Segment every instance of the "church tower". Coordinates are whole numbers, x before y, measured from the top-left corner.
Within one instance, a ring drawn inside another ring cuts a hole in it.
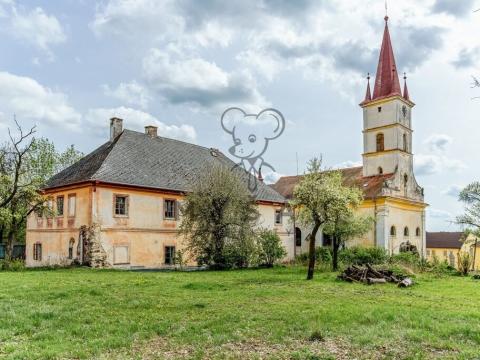
[[[412,133],[411,112],[415,104],[410,100],[405,75],[404,79],[404,89],[402,93],[388,26],[388,16],[386,16],[383,38],[374,85],[373,97],[370,90],[369,75],[365,100],[360,105],[363,109],[363,136],[364,140],[363,161],[363,176],[367,177],[385,174],[400,173],[407,187],[409,181],[413,176]]]

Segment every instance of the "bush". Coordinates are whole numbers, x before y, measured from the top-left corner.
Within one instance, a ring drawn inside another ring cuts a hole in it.
[[[259,260],[260,264],[266,266],[271,267],[278,261],[284,258],[287,254],[282,244],[279,236],[274,230],[261,229],[257,237],[257,241]]]
[[[16,272],[25,270],[25,265],[23,260],[19,260],[18,259],[9,261],[4,260],[0,260],[0,271],[12,271]]]
[[[387,263],[388,257],[386,250],[378,247],[364,247],[357,246],[353,247],[344,249],[339,252],[339,259],[343,264],[348,265],[362,265],[369,264],[373,265]]]
[[[458,258],[458,268],[461,274],[465,276],[468,275],[469,272],[471,268],[473,262],[472,258],[468,252],[460,252]]]

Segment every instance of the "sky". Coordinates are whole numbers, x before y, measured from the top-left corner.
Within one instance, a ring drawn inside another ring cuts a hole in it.
[[[22,127],[36,126],[37,136],[50,138],[60,150],[72,144],[86,154],[109,139],[109,117],[123,117],[125,128],[142,131],[145,125],[158,125],[159,135],[217,148],[227,154],[233,139],[222,130],[220,119],[224,110],[234,105],[252,113],[271,106],[280,111],[286,122],[284,134],[270,142],[264,158],[276,171],[267,175],[267,180],[274,181],[280,176],[303,173],[309,159],[322,155],[325,167],[343,167],[361,164],[362,140],[362,111],[358,105],[365,95],[367,73],[375,73],[384,26],[385,0],[251,0],[233,1],[211,0],[91,0],[35,1],[0,0],[0,141],[7,141],[7,128],[12,128],[14,115]],[[480,88],[472,88],[472,76],[480,76],[480,10],[480,0],[405,0],[388,2],[389,27],[399,72],[407,72],[410,97],[416,104],[413,113],[413,147],[417,183],[424,187],[428,208],[427,231],[453,231],[458,229],[451,221],[464,210],[457,200],[459,190],[472,181],[479,180],[480,122]]]

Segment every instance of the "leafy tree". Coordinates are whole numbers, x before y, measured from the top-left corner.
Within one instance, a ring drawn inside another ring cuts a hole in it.
[[[51,176],[80,158],[81,154],[72,147],[59,154],[52,143],[45,139],[34,139],[35,127],[25,132],[15,120],[17,127],[17,133],[16,137],[9,129],[9,141],[0,147],[0,241],[6,239],[6,259],[11,260],[14,242],[23,240],[25,229],[26,219],[33,211],[42,212],[49,211],[46,207],[46,199],[40,190]]]
[[[180,225],[180,234],[186,238],[187,249],[198,262],[214,268],[225,268],[235,266],[247,266],[249,261],[249,252],[254,236],[254,230],[259,214],[253,198],[245,185],[239,178],[239,170],[231,170],[223,166],[216,165],[209,169],[205,169],[204,175],[198,179],[191,192],[187,194],[184,203],[181,207],[182,221]]]
[[[337,201],[331,210],[331,214],[327,222],[324,227],[324,233],[332,236],[332,270],[338,271],[338,252],[341,245],[353,238],[364,235],[371,229],[373,221],[371,217],[354,214],[363,199],[361,190],[355,187],[348,187],[340,185],[338,189],[338,196]]]
[[[467,228],[471,228],[474,233],[480,231],[480,182],[473,182],[467,186],[460,192],[459,197],[459,201],[463,202],[465,206],[465,211],[463,215],[457,217],[456,221],[458,224],[466,226]]]
[[[309,243],[309,258],[307,280],[313,279],[315,263],[315,249],[316,235],[321,227],[335,220],[335,215],[349,211],[350,202],[352,195],[350,190],[342,185],[342,174],[338,171],[321,171],[321,159],[315,158],[308,163],[308,170],[301,182],[294,188],[292,206],[298,209],[298,219],[301,224],[311,229],[310,233],[306,236]]]
[[[284,247],[281,242],[279,235],[273,230],[267,229],[261,229],[259,233],[257,238],[259,250],[259,259],[261,264],[266,266],[271,267],[278,261],[286,256],[286,252]]]

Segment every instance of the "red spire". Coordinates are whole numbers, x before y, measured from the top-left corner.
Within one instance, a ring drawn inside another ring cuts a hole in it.
[[[405,72],[404,74],[404,85],[403,96],[405,100],[410,101],[408,89],[406,79],[407,79],[406,74]]]
[[[366,95],[364,101],[365,102],[371,101],[372,100],[370,86],[370,75],[368,72],[367,81],[367,86]]]
[[[385,16],[385,27],[376,75],[374,91],[372,100],[377,100],[375,99],[396,95],[401,95],[401,89],[397,71],[388,26],[388,16]]]

